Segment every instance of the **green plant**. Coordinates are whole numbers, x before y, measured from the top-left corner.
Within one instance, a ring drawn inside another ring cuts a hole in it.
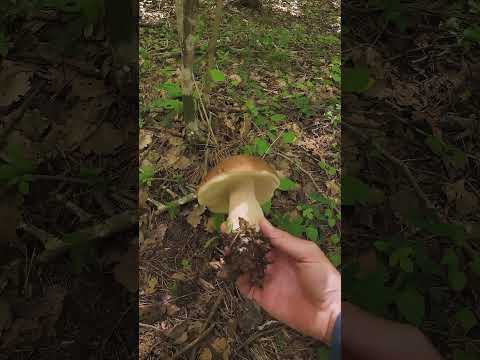
[[[325,171],[325,173],[329,176],[333,176],[335,175],[337,171],[335,167],[330,165],[323,160],[322,159],[319,163],[320,168]]]
[[[155,170],[153,166],[149,165],[145,165],[140,168],[139,176],[139,180],[142,185],[145,185],[150,186],[153,178],[155,174]]]
[[[11,144],[7,147],[6,156],[7,163],[0,166],[0,183],[3,183],[7,185],[16,185],[19,192],[24,195],[29,193],[30,189],[30,183],[33,179],[32,174],[35,169],[34,163],[25,156],[24,149],[19,146]]]
[[[181,261],[181,265],[183,269],[188,271],[191,270],[191,264],[190,260],[186,259],[182,259]]]

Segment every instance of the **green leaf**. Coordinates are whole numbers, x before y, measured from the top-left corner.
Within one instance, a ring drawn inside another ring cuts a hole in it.
[[[172,83],[166,82],[168,83],[163,83],[160,87],[160,89],[162,89],[166,91],[168,97],[172,98],[173,99],[182,97],[182,90],[179,85]]]
[[[310,226],[305,229],[305,233],[307,238],[308,239],[315,242],[319,240],[318,239],[319,236],[317,228]]]
[[[477,354],[473,353],[468,353],[465,351],[459,349],[455,349],[453,355],[453,360],[478,360]]]
[[[99,176],[102,170],[99,168],[89,168],[81,167],[79,171],[79,177],[84,178],[94,178]]]
[[[302,216],[307,219],[312,220],[313,220],[314,216],[314,209],[311,207],[306,207],[302,212]]]
[[[473,273],[478,276],[480,277],[480,258],[476,258],[471,262],[470,261],[469,266]]]
[[[478,321],[474,313],[468,308],[463,308],[463,309],[459,311],[455,314],[455,318],[461,325],[465,332],[466,333],[468,333],[473,327],[477,325]]]
[[[28,194],[30,190],[30,187],[29,182],[25,181],[21,181],[20,183],[19,181],[18,188],[19,192],[24,195]]]
[[[326,360],[330,359],[330,349],[329,349],[326,347],[321,347],[317,349],[316,355],[316,359],[319,360]]]
[[[183,107],[183,102],[175,99],[156,99],[151,102],[150,107],[153,109],[159,109],[172,110],[178,113],[180,113]]]
[[[79,1],[80,9],[82,14],[88,22],[92,24],[96,24],[99,19],[103,16],[105,12],[104,1],[102,0],[83,0]]]
[[[342,74],[342,91],[349,92],[363,92],[367,90],[369,85],[370,78],[368,69],[361,67],[354,68],[347,68],[343,69]]]
[[[342,179],[341,190],[342,188],[342,205],[346,205],[365,204],[369,198],[369,186],[359,179],[355,177],[351,176],[343,176]]]
[[[424,318],[425,312],[425,305],[424,296],[420,294],[417,290],[413,289],[409,289],[404,291],[397,296],[396,304],[399,312],[408,322],[418,327],[422,322]]]
[[[297,183],[296,183],[288,178],[284,177],[285,178],[280,179],[280,184],[278,189],[282,191],[289,191],[294,189],[297,187]]]
[[[209,72],[211,79],[216,82],[221,82],[225,81],[225,75],[222,71],[215,69],[210,69]]]
[[[263,155],[267,153],[269,149],[269,144],[264,139],[258,138],[255,140],[254,147],[255,145],[255,152],[259,155]]]
[[[341,264],[341,254],[339,253],[334,253],[329,255],[329,258],[332,264],[336,267],[340,266]]]
[[[374,244],[373,244],[376,249],[381,252],[387,252],[390,248],[390,244],[384,241],[375,241]]]
[[[333,234],[330,238],[330,242],[334,245],[338,244],[340,241],[340,236],[339,238],[338,234]]]
[[[441,264],[446,265],[448,266],[449,270],[454,270],[458,269],[459,265],[459,261],[458,257],[453,248],[450,248],[446,250],[444,255],[441,261]]]
[[[412,273],[414,268],[414,267],[413,263],[411,259],[407,257],[404,257],[400,259],[400,268],[406,272],[408,273]]]
[[[212,217],[213,226],[215,230],[215,231],[220,232],[221,230],[221,225],[225,220],[225,215],[223,214],[213,214]]]
[[[0,32],[0,56],[4,56],[3,57],[7,55],[10,47],[11,45],[7,36],[2,32]]]
[[[328,218],[327,222],[329,227],[331,227],[331,228],[335,226],[336,225],[336,221],[335,218]]]
[[[286,116],[282,114],[275,114],[271,116],[271,120],[274,122],[280,122],[285,120],[286,118]]]
[[[287,144],[291,144],[295,142],[296,138],[296,137],[295,133],[291,132],[285,132],[282,136],[282,138],[283,142]]]
[[[457,291],[461,291],[465,288],[467,281],[465,273],[461,271],[455,269],[448,272],[448,276],[449,284],[452,289],[453,290]]]
[[[261,205],[262,210],[265,215],[269,215],[271,212],[271,208],[272,204],[271,200],[270,200],[265,203]]]
[[[320,194],[316,193],[311,193],[307,195],[310,200],[315,203],[317,202],[321,204],[328,205],[332,202],[326,197]]]
[[[441,140],[434,136],[428,136],[425,140],[425,144],[429,147],[432,152],[437,155],[441,155],[443,153],[444,147],[442,142],[441,141]]]
[[[16,168],[12,165],[8,164],[2,164],[4,165],[0,165],[0,182],[6,183],[8,182],[19,175]]]
[[[465,40],[467,40],[473,42],[480,42],[480,26],[476,25],[468,27],[464,30],[464,34],[463,35]]]

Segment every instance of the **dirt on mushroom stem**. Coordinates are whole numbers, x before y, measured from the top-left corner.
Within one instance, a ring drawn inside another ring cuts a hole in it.
[[[240,275],[248,274],[251,286],[261,287],[265,276],[266,267],[269,263],[264,256],[271,250],[271,244],[269,239],[265,237],[253,227],[249,225],[247,221],[240,217],[239,221],[240,227],[235,232],[223,234],[222,236],[224,245],[224,258],[223,256],[224,267],[218,276],[233,281],[235,281]]]

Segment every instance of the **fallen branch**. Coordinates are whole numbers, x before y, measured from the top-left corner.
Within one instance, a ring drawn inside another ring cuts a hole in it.
[[[202,333],[194,340],[174,355],[171,359],[172,360],[178,359],[180,356],[187,352],[204,339],[212,331],[216,324],[217,323],[214,323],[209,326],[207,330],[206,330]]]
[[[365,140],[370,142],[383,156],[392,162],[396,165],[403,171],[409,182],[413,187],[417,195],[422,201],[425,207],[431,211],[436,214],[435,208],[426,195],[420,187],[418,183],[415,179],[407,166],[402,161],[391,154],[377,143],[360,131],[353,126],[347,123],[343,122],[343,125],[349,130],[361,138]]]
[[[101,223],[76,231],[75,235],[85,243],[107,238],[117,233],[123,232],[139,224],[137,211],[126,211],[126,212],[119,214],[113,216]],[[70,244],[63,241],[53,235],[49,234],[46,232],[31,225],[24,225],[24,230],[35,236],[45,244],[49,242],[55,245],[46,249],[37,257],[37,261],[41,263],[46,263],[63,254],[70,248]]]
[[[163,204],[151,198],[150,198],[146,200],[150,202],[157,207],[156,208],[155,214],[157,215],[163,213],[172,207],[185,205],[186,204],[196,199],[196,195],[195,193],[191,193],[167,204]]]
[[[278,326],[262,331],[256,333],[251,336],[235,350],[236,352],[237,353],[245,347],[252,343],[254,341],[262,336],[268,335],[277,331],[281,326]]]
[[[46,85],[46,81],[41,81],[33,90],[24,100],[17,110],[3,120],[4,125],[0,130],[0,149],[5,144],[8,136],[13,129],[13,128],[23,116],[37,95],[42,89]]]

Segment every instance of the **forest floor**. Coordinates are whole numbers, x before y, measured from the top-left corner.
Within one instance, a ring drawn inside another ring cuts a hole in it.
[[[140,36],[140,204],[142,211],[140,229],[140,359],[147,359],[321,359],[329,352],[321,344],[294,331],[271,318],[251,302],[243,298],[234,285],[218,278],[216,266],[222,254],[219,227],[226,216],[212,213],[196,204],[195,191],[206,171],[231,154],[248,154],[264,157],[281,175],[282,181],[271,202],[263,205],[264,213],[275,225],[296,235],[317,242],[335,264],[340,266],[340,55],[339,10],[329,2],[300,1],[293,10],[290,2],[279,2],[274,9],[267,2],[262,11],[226,5],[215,64],[221,75],[208,94],[204,88],[205,56],[214,8],[212,1],[202,2],[198,19],[195,69],[197,98],[203,118],[211,121],[211,132],[203,119],[200,126],[207,135],[205,141],[188,142],[179,102],[181,56],[178,44],[173,1],[167,1],[158,6],[143,2],[141,7],[142,21]]]

